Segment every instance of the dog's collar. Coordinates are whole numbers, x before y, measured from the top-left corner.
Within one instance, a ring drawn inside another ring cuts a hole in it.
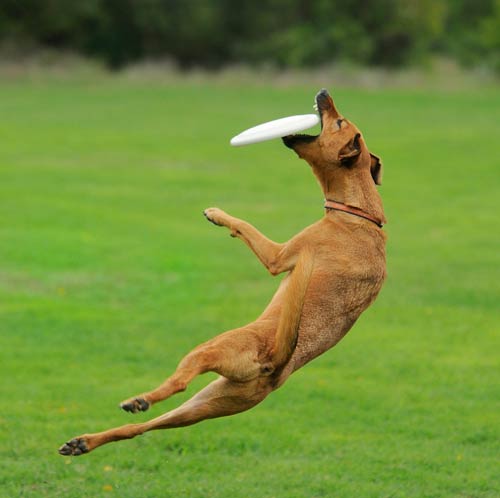
[[[364,211],[358,208],[341,203],[336,201],[325,199],[325,203],[324,205],[325,209],[340,211],[360,217],[372,222],[380,228],[384,227],[382,221],[370,215]]]

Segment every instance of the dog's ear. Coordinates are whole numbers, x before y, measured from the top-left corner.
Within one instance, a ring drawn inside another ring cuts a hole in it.
[[[380,185],[382,184],[382,178],[383,168],[381,160],[379,157],[371,153],[370,152],[371,160],[371,164],[370,169],[372,177],[375,183],[375,184]]]
[[[314,136],[303,134],[298,134],[294,135],[289,135],[282,138],[284,145],[291,149],[295,151],[300,158],[304,158],[304,154],[307,154],[307,151],[313,143],[317,140],[318,136]]]
[[[361,152],[360,137],[361,137],[360,133],[356,133],[356,135],[351,139],[340,149],[338,158],[343,166],[350,166],[354,162]]]

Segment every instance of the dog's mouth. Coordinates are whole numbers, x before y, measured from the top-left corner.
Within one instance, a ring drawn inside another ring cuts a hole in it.
[[[295,134],[289,135],[282,138],[284,145],[293,150],[297,143],[309,143],[315,141],[319,135]]]
[[[323,130],[324,122],[324,118],[327,114],[332,119],[339,119],[340,116],[331,97],[326,89],[322,89],[316,94],[314,107],[320,118],[321,130]],[[293,149],[298,142],[312,142],[317,139],[320,135],[294,134],[282,138],[285,145],[290,148]]]

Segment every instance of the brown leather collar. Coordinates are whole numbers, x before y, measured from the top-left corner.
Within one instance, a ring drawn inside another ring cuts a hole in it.
[[[351,206],[335,201],[326,199],[324,207],[327,209],[340,211],[360,217],[368,220],[375,224],[380,228],[384,227],[382,221],[370,215],[364,211],[358,208]]]

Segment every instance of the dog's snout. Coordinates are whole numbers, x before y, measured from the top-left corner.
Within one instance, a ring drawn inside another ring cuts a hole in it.
[[[316,98],[322,98],[329,97],[329,94],[327,89],[323,88],[317,93]]]
[[[321,115],[326,112],[330,114],[333,118],[337,118],[339,115],[334,104],[333,100],[326,89],[322,89],[317,93],[316,98],[316,103],[318,110]]]
[[[321,89],[316,95],[315,99],[319,110],[326,110],[326,109],[329,105],[329,100],[331,100],[331,98],[327,90],[325,89]]]

